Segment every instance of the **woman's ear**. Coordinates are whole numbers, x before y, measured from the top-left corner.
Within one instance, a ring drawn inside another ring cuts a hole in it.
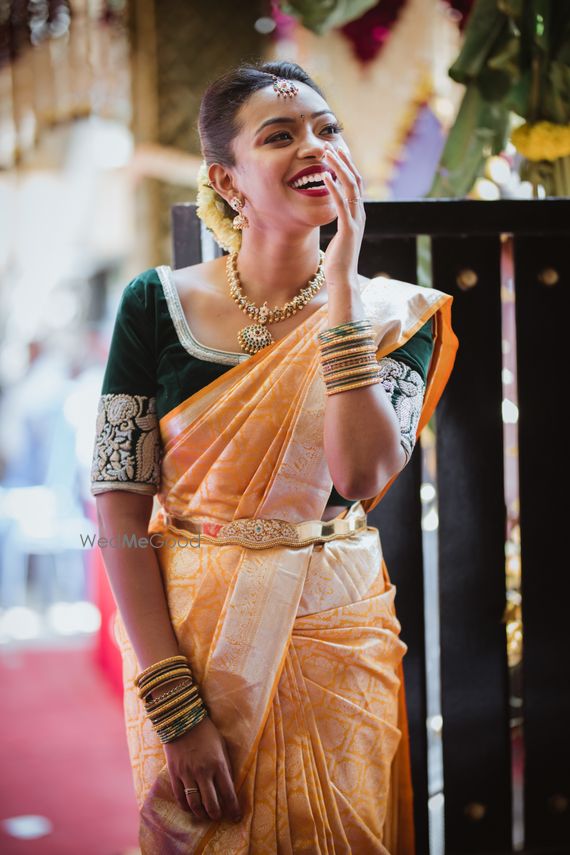
[[[236,194],[236,190],[231,173],[224,167],[220,164],[214,163],[209,166],[208,171],[208,177],[211,185],[216,192],[229,204],[230,199]]]

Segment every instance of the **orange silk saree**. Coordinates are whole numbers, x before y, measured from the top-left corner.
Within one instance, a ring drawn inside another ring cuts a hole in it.
[[[221,524],[242,518],[276,518],[294,523],[321,518],[333,485],[322,443],[326,396],[316,335],[328,326],[326,304],[284,337],[226,372],[160,419],[163,454],[158,507],[148,530],[164,537],[156,549],[172,622],[181,652],[187,655],[210,715],[226,739],[243,820],[239,823],[199,819],[179,806],[173,793],[163,748],[139,700],[133,681],[140,668],[119,614],[114,629],[122,653],[127,734],[140,820],[140,844],[143,855],[319,853],[414,855],[413,801],[402,660],[406,651],[394,605],[395,590],[384,563],[379,530],[370,526],[348,537],[297,547],[281,545],[258,549],[232,544],[175,545],[175,532],[167,526],[163,513]],[[373,324],[378,360],[400,346],[433,315],[435,342],[418,433],[434,411],[451,372],[458,343],[451,326],[451,296],[439,291],[379,277],[362,286],[362,301]],[[338,516],[348,518],[373,508],[391,484],[377,496],[353,504]]]

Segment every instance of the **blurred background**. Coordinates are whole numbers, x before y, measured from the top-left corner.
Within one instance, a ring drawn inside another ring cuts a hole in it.
[[[433,197],[491,200],[570,195],[570,133],[567,96],[569,56],[567,4],[498,2],[494,0],[367,0],[326,2],[131,0],[0,0],[0,673],[2,680],[3,775],[0,784],[0,851],[7,853],[122,855],[137,852],[137,817],[122,718],[120,657],[110,628],[115,608],[98,550],[91,548],[96,531],[94,501],[89,492],[96,409],[118,299],[130,278],[150,266],[171,263],[171,205],[194,200],[200,155],[196,121],[201,94],[209,81],[243,59],[282,58],[297,61],[312,75],[345,125],[345,136],[364,179],[367,199],[394,201]],[[516,427],[515,391],[505,405],[504,424]],[[511,616],[510,639],[517,648],[517,610]]]

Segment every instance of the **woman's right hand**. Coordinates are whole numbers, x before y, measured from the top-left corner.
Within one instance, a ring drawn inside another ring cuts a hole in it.
[[[186,810],[190,808],[197,818],[217,820],[224,819],[236,822],[242,820],[241,811],[234,786],[230,760],[224,738],[209,716],[205,716],[200,722],[184,734],[171,742],[163,743],[173,790],[181,807]],[[183,792],[185,787],[199,787],[199,792],[187,793]]]

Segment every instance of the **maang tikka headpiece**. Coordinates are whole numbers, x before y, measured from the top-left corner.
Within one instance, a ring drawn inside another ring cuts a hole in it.
[[[274,90],[278,96],[289,97],[293,97],[297,95],[299,91],[298,87],[293,82],[289,80],[272,75],[273,79],[273,86]]]

